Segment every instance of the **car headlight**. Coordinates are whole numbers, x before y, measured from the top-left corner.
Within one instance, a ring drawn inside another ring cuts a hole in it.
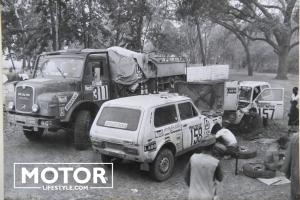
[[[8,106],[9,110],[13,110],[14,106],[14,102],[10,101],[8,104]]]
[[[32,107],[32,111],[34,112],[38,112],[39,108],[40,107],[36,104],[33,104]]]

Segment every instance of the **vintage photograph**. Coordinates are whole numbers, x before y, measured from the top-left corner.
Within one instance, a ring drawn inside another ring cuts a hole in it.
[[[170,200],[300,200],[299,169],[299,4],[299,0],[1,0],[2,69],[4,184],[4,200],[146,200],[153,199]]]

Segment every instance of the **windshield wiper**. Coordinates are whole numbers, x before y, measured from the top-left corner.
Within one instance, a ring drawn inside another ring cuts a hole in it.
[[[57,69],[65,80],[66,76],[65,78],[64,73],[58,66],[56,67]]]

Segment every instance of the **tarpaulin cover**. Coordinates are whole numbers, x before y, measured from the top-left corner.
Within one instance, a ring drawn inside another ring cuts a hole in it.
[[[110,62],[112,79],[114,81],[117,83],[125,85],[130,85],[142,79],[143,77],[142,73],[143,69],[144,68],[148,68],[148,63],[147,65],[146,57],[144,54],[135,52],[119,47],[111,47],[109,48],[108,49],[108,53]]]

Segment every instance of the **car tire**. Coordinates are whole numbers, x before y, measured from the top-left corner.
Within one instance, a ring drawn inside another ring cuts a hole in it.
[[[152,175],[155,180],[160,182],[166,180],[172,175],[174,168],[174,155],[171,150],[167,148],[162,148],[158,153],[154,161],[151,165],[150,171]]]
[[[243,165],[243,171],[244,175],[245,175],[252,178],[274,178],[276,174],[276,172],[275,171],[267,170],[265,166],[263,164],[259,163],[247,163]]]
[[[41,140],[42,137],[44,133],[44,129],[42,128],[38,128],[38,131],[28,130],[23,129],[23,132],[26,138],[30,141],[37,141]]]
[[[90,127],[91,127],[93,121],[92,120],[92,116],[89,110],[82,110],[77,113],[77,116],[75,120],[74,131],[74,141],[75,149],[80,150],[84,150],[91,146],[91,142],[89,136]]]
[[[255,150],[251,150],[246,147],[242,146],[239,146],[239,151],[238,149],[237,157],[240,159],[248,159],[253,158],[257,156],[257,151]]]

